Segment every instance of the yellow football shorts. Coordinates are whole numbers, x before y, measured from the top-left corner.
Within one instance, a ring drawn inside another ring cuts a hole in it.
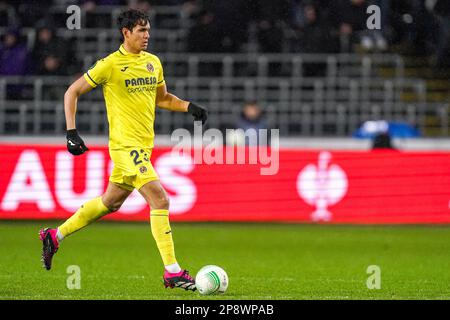
[[[150,161],[152,149],[146,148],[134,148],[129,148],[110,150],[109,154],[114,164],[113,170],[110,176],[109,181],[124,189],[131,191],[135,188],[139,190],[142,186],[151,181],[160,180]]]

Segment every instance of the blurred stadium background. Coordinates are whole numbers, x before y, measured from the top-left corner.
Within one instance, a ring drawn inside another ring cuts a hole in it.
[[[64,133],[62,97],[68,85],[99,58],[117,50],[121,38],[114,21],[121,10],[128,5],[148,11],[151,18],[152,32],[149,50],[161,56],[170,89],[180,96],[199,101],[211,109],[210,126],[221,129],[235,127],[245,100],[257,100],[264,110],[268,127],[279,128],[282,137],[348,137],[365,120],[402,121],[418,128],[424,137],[447,137],[449,124],[448,89],[448,22],[450,10],[446,1],[346,1],[301,1],[292,0],[274,1],[131,1],[74,1],[54,0],[45,2],[16,0],[0,2],[2,44],[0,73],[2,77],[0,84],[1,118],[0,135],[51,135]],[[101,90],[96,90],[80,102],[78,123],[80,131],[95,135],[107,133]],[[161,112],[155,125],[158,134],[170,134],[174,128],[191,125],[184,115]],[[366,23],[369,16],[365,9],[373,2],[381,7],[382,30],[367,30]],[[67,6],[77,4],[81,9],[81,30],[70,30],[66,28]]]
[[[66,219],[84,201],[103,192],[111,165],[106,147],[108,128],[102,92],[97,88],[78,101],[77,128],[92,151],[75,160],[66,153],[63,96],[68,86],[97,60],[118,49],[121,37],[114,22],[121,11],[130,6],[150,13],[151,28],[149,51],[161,57],[168,89],[181,98],[198,102],[209,109],[208,129],[255,128],[280,129],[280,173],[274,176],[260,176],[260,165],[193,165],[190,160],[167,157],[171,145],[170,134],[177,128],[193,129],[190,116],[158,109],[155,123],[156,147],[152,160],[171,196],[172,221],[245,221],[364,224],[422,224],[398,229],[387,227],[344,227],[265,224],[246,228],[238,225],[178,224],[181,255],[196,269],[209,262],[206,252],[240,282],[228,298],[290,298],[449,298],[448,259],[450,210],[450,123],[450,2],[443,0],[279,0],[92,0],[0,1],[0,140],[2,165],[0,169],[0,219],[13,221],[0,222],[0,233],[10,248],[28,248],[30,265],[39,254],[35,238],[16,242],[7,232],[13,230],[29,234],[45,222],[15,222],[19,219]],[[169,294],[152,291],[138,282],[141,275],[160,277],[157,271],[149,271],[141,266],[103,266],[112,273],[123,274],[129,283],[114,288],[98,280],[104,291],[91,291],[86,295],[65,291],[64,283],[41,290],[38,280],[51,278],[29,268],[25,277],[13,255],[3,252],[8,258],[0,265],[4,283],[0,289],[0,298],[168,298]],[[70,240],[81,264],[92,266],[81,247],[84,243],[105,245],[105,260],[122,259],[100,237],[111,235],[115,227],[125,233],[113,233],[118,242],[144,226],[117,224],[98,225]],[[375,293],[365,287],[365,267],[378,261],[391,272],[386,291]],[[148,221],[148,207],[134,195],[119,213],[106,218],[114,220]],[[291,256],[282,250],[283,238],[293,244],[294,263],[303,266],[309,281],[298,275],[280,279],[267,273],[283,273]],[[69,30],[66,25],[68,5],[81,7],[81,30]],[[381,30],[367,29],[368,5],[381,7]],[[248,254],[239,243],[242,237],[254,252],[241,268],[233,259]],[[62,277],[73,256],[61,254],[61,269],[54,270]],[[269,282],[252,288],[253,270]],[[222,255],[208,251],[213,242],[220,243]],[[198,252],[199,261],[189,256],[187,251]],[[137,294],[123,295],[132,285]],[[336,256],[333,247],[342,248],[342,256]],[[198,239],[192,240],[194,230],[200,231]],[[255,262],[264,258],[266,268]],[[150,259],[142,253],[142,262]],[[290,293],[283,287],[288,281]],[[127,278],[127,273],[140,275]]]

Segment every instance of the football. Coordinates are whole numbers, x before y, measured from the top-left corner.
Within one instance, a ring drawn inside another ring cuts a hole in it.
[[[225,293],[228,287],[228,276],[226,272],[221,267],[214,265],[208,265],[201,268],[197,273],[195,279],[196,287],[200,294],[204,295],[221,294]]]

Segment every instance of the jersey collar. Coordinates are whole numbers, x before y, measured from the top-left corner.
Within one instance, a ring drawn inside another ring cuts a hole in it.
[[[135,54],[129,52],[125,50],[124,46],[122,45],[124,44],[121,44],[118,51],[123,55],[130,56],[134,56],[138,57],[141,56],[141,53]]]

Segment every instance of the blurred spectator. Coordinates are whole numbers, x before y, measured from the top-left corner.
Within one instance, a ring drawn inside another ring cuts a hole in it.
[[[223,51],[221,42],[219,41],[220,33],[215,20],[215,16],[210,12],[203,9],[197,16],[194,23],[190,29],[186,40],[186,48],[188,52],[211,53],[219,52]],[[221,66],[217,64],[199,64],[199,74],[213,75],[218,76],[221,74],[222,70]]]
[[[9,1],[16,9],[20,24],[23,27],[34,27],[37,21],[43,18],[49,14],[49,8],[54,5],[54,0],[46,0],[44,6],[41,1],[19,0]]]
[[[219,41],[217,41],[219,35],[219,31],[216,24],[214,15],[210,11],[202,10],[198,15],[193,25],[189,31],[187,38],[187,50],[190,52],[217,52],[221,51],[221,45]]]
[[[101,11],[96,8],[99,6],[123,6],[127,5],[127,0],[82,0],[81,2],[82,6],[82,10],[85,12],[85,16],[86,20],[84,23],[85,26],[92,28],[112,28],[111,14],[106,11]]]
[[[284,0],[275,1],[271,0],[256,0],[256,7],[257,34],[259,49],[262,52],[268,52],[272,53],[283,52],[284,35],[283,31],[284,21],[288,17],[289,13],[288,1]]]
[[[4,35],[2,43],[0,45],[0,75],[18,76],[27,74],[30,71],[28,67],[28,52],[26,46],[19,41],[19,34],[17,30],[13,29],[14,30],[8,30],[6,34]],[[21,84],[8,84],[6,92],[7,90],[6,99],[17,100],[23,99],[27,95],[25,86]]]
[[[40,69],[38,70],[38,74],[44,76],[59,76],[66,75],[66,72],[61,61],[61,58],[52,54],[45,56]],[[61,99],[64,95],[65,87],[61,86],[53,85],[48,87],[42,91],[42,96],[43,100],[57,100]]]
[[[335,22],[337,32],[340,38],[341,46],[341,51],[347,52],[351,51],[352,45],[358,41],[357,37],[357,33],[366,29],[366,13],[367,5],[364,0],[339,0],[334,2],[333,2],[330,14],[331,19]]]
[[[3,27],[8,27],[13,25],[17,25],[17,18],[15,9],[13,6],[2,0],[1,2],[0,0],[0,26]]]
[[[258,29],[258,37],[259,51],[262,52],[273,53],[277,53],[282,52],[283,46],[283,29],[280,20],[270,19],[266,19],[259,21],[257,25]]]
[[[57,56],[51,54],[47,56],[45,56],[45,57],[41,67],[42,68],[38,70],[38,74],[43,75],[65,75],[67,74],[63,68],[62,65],[61,58]]]
[[[19,34],[18,30],[14,29],[10,29],[4,36],[3,40],[0,46],[0,74],[5,75],[23,75],[27,73],[28,69],[28,52],[26,46],[19,41]]]
[[[373,138],[372,143],[372,149],[396,149],[392,144],[391,137],[388,132],[383,132],[378,134]]]
[[[129,8],[142,11],[148,13],[151,9],[151,5],[149,1],[143,0],[136,0],[134,1],[129,1]],[[155,27],[155,21],[151,20],[150,23],[151,27]]]
[[[382,34],[379,30],[367,30],[367,8],[369,4],[366,0],[342,0],[333,2],[330,16],[335,23],[340,39],[341,52],[349,52],[353,51],[353,46],[358,45],[367,51],[376,48],[380,50],[384,50],[387,48],[387,44]]]
[[[76,60],[75,55],[71,54],[71,46],[64,40],[55,36],[55,31],[51,28],[47,26],[52,23],[46,22],[41,22],[42,26],[38,29],[34,47],[32,53],[34,68],[33,70],[34,74],[44,76],[63,76],[75,73],[79,67]],[[64,88],[60,86],[51,86],[42,91],[42,98],[45,100],[60,100],[64,93]]]
[[[337,39],[332,37],[330,31],[330,27],[323,16],[321,17],[315,5],[308,2],[304,6],[302,1],[298,1],[293,8],[292,24],[295,34],[295,39],[292,50],[295,52],[308,53],[323,53],[338,52],[338,46]],[[304,63],[303,68],[303,75],[307,77],[318,76],[324,76],[326,69],[326,63]]]
[[[248,39],[248,27],[251,15],[252,17],[250,2],[249,0],[229,0],[225,1],[217,0],[204,0],[202,5],[205,10],[212,13],[214,17],[214,27],[217,31],[218,37],[215,41],[220,42],[220,52],[236,52],[240,51],[243,44]]]
[[[412,29],[413,35],[412,40],[414,49],[413,54],[418,55],[426,55],[430,54],[434,46],[433,42],[436,42],[435,39],[436,30],[439,30],[438,26],[431,12],[427,8],[424,0],[412,0],[413,10],[413,20],[414,22],[411,29]]]
[[[436,29],[434,19],[431,13],[427,8],[424,0],[402,0],[392,1],[384,0],[383,4],[387,7],[388,14],[386,14],[387,21],[382,24],[387,26],[384,29],[390,30],[387,34],[392,45],[401,45],[403,52],[408,54],[421,55],[429,54],[434,46]]]
[[[262,111],[258,104],[254,101],[248,101],[245,105],[241,113],[240,118],[238,122],[238,128],[242,128],[242,129],[246,130],[250,128],[257,129],[263,129],[267,127],[264,120]]]
[[[248,101],[245,105],[242,111],[239,119],[237,123],[237,128],[243,129],[245,131],[249,129],[253,129],[257,131],[261,129],[267,129],[267,126],[263,116],[263,112],[259,106],[255,101]],[[246,139],[245,144],[248,145],[252,145],[250,140]],[[259,139],[259,135],[257,132],[257,143],[260,143]]]
[[[438,36],[437,51],[437,67],[450,67],[450,61],[449,57],[450,51],[450,2],[447,0],[437,0],[437,1],[433,9],[437,17],[439,29],[438,30],[439,38]]]
[[[34,66],[34,73],[41,75],[67,75],[68,71],[67,69],[70,64],[69,61],[69,49],[65,41],[59,38],[55,37],[54,32],[51,28],[44,26],[39,29],[37,33],[37,37],[32,54]]]
[[[296,9],[297,14],[294,17],[293,25],[297,34],[297,41],[294,47],[295,52],[311,53],[322,52],[331,52],[336,51],[336,48],[330,33],[330,26],[320,18],[316,7],[312,4],[308,4],[303,7],[301,4],[297,4]]]

